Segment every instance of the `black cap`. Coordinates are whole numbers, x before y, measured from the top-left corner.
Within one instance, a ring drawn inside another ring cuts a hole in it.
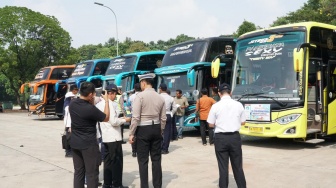
[[[165,83],[161,83],[159,87],[162,91],[166,91],[167,89],[167,85]]]
[[[118,91],[118,89],[116,85],[114,84],[110,84],[106,86],[105,90],[108,91],[113,91],[111,90],[115,91]]]
[[[231,91],[231,88],[229,84],[224,83],[222,84],[218,87],[219,92],[224,91],[222,90]]]

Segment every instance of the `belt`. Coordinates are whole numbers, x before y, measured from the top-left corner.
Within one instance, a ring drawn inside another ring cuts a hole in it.
[[[146,121],[140,121],[139,125],[137,126],[144,126],[156,124],[160,124],[160,121],[158,120],[148,120]]]
[[[224,132],[214,133],[216,134],[229,135],[239,134],[239,132],[237,131],[233,132]]]

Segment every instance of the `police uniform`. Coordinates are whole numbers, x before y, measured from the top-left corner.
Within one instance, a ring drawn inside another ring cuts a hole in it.
[[[152,163],[153,185],[155,187],[162,187],[162,179],[161,156],[162,130],[164,130],[166,122],[166,113],[165,102],[163,98],[152,88],[145,88],[143,91],[136,95],[134,100],[132,112],[132,117],[130,129],[130,136],[136,136],[137,152],[137,157],[139,165],[140,178],[141,188],[148,188],[148,154],[150,154]],[[150,73],[151,74],[139,75],[140,84],[143,79],[153,79],[156,74]]]
[[[215,151],[218,163],[220,177],[219,180],[219,188],[228,187],[228,169],[229,159],[230,159],[232,168],[234,175],[238,188],[246,188],[246,182],[244,173],[243,168],[242,153],[241,144],[241,138],[239,132],[240,127],[246,121],[246,117],[244,111],[243,105],[239,102],[231,99],[230,95],[223,95],[220,101],[216,103],[212,106],[208,116],[207,122],[212,125],[215,125]],[[230,92],[231,89],[229,85],[225,83],[219,86],[219,92],[226,91]]]

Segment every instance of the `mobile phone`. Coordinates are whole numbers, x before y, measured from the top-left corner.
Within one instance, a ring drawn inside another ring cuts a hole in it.
[[[102,94],[105,95],[105,90],[104,91],[103,89]]]

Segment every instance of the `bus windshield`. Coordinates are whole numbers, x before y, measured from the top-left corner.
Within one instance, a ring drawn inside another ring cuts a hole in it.
[[[77,64],[74,70],[71,75],[71,77],[89,76],[90,76],[91,68],[93,64],[93,62],[91,61],[89,62],[85,62]]]
[[[38,85],[38,89],[36,94],[31,94],[29,98],[29,102],[32,103],[40,102],[43,101],[44,93],[45,86],[44,84],[39,86]]]
[[[35,77],[34,80],[35,81],[45,80],[48,79],[49,71],[50,73],[50,68],[44,68],[40,69],[40,70]]]
[[[205,58],[206,52],[205,48],[207,47],[208,42],[206,41],[193,41],[195,42],[185,43],[181,44],[173,47],[168,50],[167,51],[162,61],[162,67],[174,65],[179,65],[189,63],[198,62],[202,62]]]
[[[113,75],[118,74],[124,72],[130,72],[134,70],[135,65],[137,58],[136,56],[123,56],[121,57],[120,57],[112,59],[107,70],[105,75]]]
[[[304,42],[305,32],[288,32],[276,34],[268,34],[240,40],[237,44],[236,51],[235,67],[234,68],[232,85],[233,95],[238,98],[243,95],[260,94],[278,98],[294,98],[299,99],[298,91],[299,91],[298,77],[303,74],[297,74],[293,69],[293,49],[297,47],[300,44]]]
[[[170,90],[172,96],[176,96],[175,95],[176,90],[182,90],[182,94],[189,100],[194,100],[194,98],[192,94],[195,89],[196,91],[196,84],[192,87],[189,86],[187,80],[187,75],[185,74],[174,74],[172,75],[159,75],[159,83],[164,83],[167,85],[167,89]]]

